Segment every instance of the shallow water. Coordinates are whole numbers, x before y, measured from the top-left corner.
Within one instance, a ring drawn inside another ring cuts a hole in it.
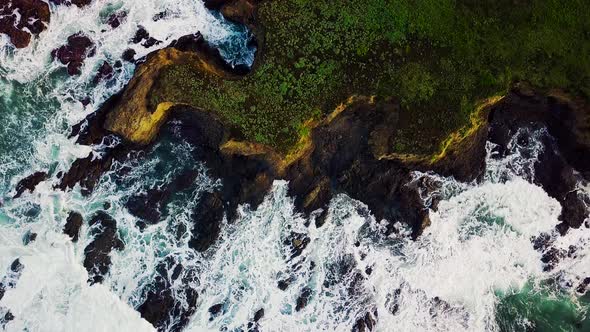
[[[184,34],[200,31],[210,43],[219,46],[228,62],[251,64],[254,50],[247,48],[248,32],[210,12],[197,0],[165,1],[117,1],[95,0],[89,8],[53,7],[50,27],[26,49],[13,50],[3,38],[0,44],[0,277],[9,285],[0,302],[0,318],[9,311],[15,318],[4,326],[8,331],[149,331],[154,329],[133,309],[142,304],[157,267],[167,260],[183,266],[184,283],[174,282],[175,298],[183,302],[187,285],[199,293],[197,309],[185,331],[239,331],[254,327],[253,316],[261,308],[265,312],[257,327],[262,331],[350,331],[355,322],[367,313],[378,312],[377,331],[527,331],[590,331],[590,299],[575,293],[575,287],[590,274],[590,229],[571,230],[564,238],[553,234],[561,206],[530,180],[541,144],[520,145],[514,138],[507,157],[498,159],[489,143],[486,176],[481,183],[462,183],[433,174],[415,173],[416,179],[426,176],[438,183],[438,191],[424,194],[425,202],[441,199],[437,210],[430,213],[432,224],[417,241],[411,241],[400,223],[398,235],[384,236],[385,223],[374,219],[366,206],[341,194],[331,201],[326,224],[319,228],[296,212],[285,181],[276,181],[263,204],[254,210],[242,205],[237,222],[223,225],[221,239],[205,253],[197,253],[188,247],[189,233],[178,231],[192,227],[190,215],[203,193],[223,184],[207,175],[207,166],[192,158],[191,145],[168,137],[124,165],[117,164],[105,175],[91,196],[83,198],[78,187],[68,193],[53,189],[52,179],[40,184],[34,192],[13,201],[15,183],[34,171],[49,169],[52,176],[67,169],[73,160],[94,150],[99,158],[100,147],[79,146],[68,138],[70,127],[97,109],[104,100],[121,89],[131,76],[135,67],[128,63],[111,81],[93,85],[94,73],[104,60],[114,61],[127,47],[135,47],[140,57]],[[87,221],[94,212],[104,209],[106,202],[111,206],[106,211],[115,218],[126,249],[112,252],[112,268],[101,285],[88,285],[88,274],[82,265],[85,247],[92,241],[89,226],[84,226],[77,244],[61,233],[69,211],[79,211]],[[158,224],[143,228],[123,205],[134,194],[169,183],[175,176],[190,169],[200,174],[188,189],[175,194]],[[69,35],[82,30],[97,43],[97,55],[86,62],[79,77],[67,77],[63,67],[49,58],[51,50],[62,45]],[[546,232],[556,237],[554,245],[567,251],[573,245],[576,254],[563,259],[553,270],[544,272],[540,252],[534,249],[531,238]],[[147,49],[128,42],[140,24],[163,44]],[[126,21],[116,30],[109,29],[104,22],[109,13],[122,9],[129,11]],[[310,241],[301,255],[293,258],[289,244],[295,234]],[[297,311],[296,301],[304,289],[310,295],[307,306]],[[11,272],[10,266],[18,258],[23,267],[19,273]],[[36,240],[25,245],[24,238],[29,231],[38,234]],[[221,303],[221,312],[212,318],[208,308]],[[170,14],[155,23],[152,17],[164,11]],[[122,176],[117,170],[130,165],[132,171]],[[276,286],[287,279],[291,284],[283,291]],[[91,104],[84,108],[79,101],[89,95]],[[588,184],[580,183],[581,194],[588,194]],[[547,133],[541,129],[529,136],[539,138]]]

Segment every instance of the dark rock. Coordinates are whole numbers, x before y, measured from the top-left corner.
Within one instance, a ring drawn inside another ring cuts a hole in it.
[[[7,34],[15,48],[24,48],[30,43],[31,35],[37,35],[45,30],[50,20],[50,12],[48,4],[41,0],[13,0],[9,1],[4,1],[0,7],[0,34]]]
[[[141,45],[147,48],[148,48],[161,43],[162,42],[150,36],[149,32],[142,26],[139,26],[139,27],[135,35],[132,39],[132,43],[137,44],[141,43]]]
[[[175,332],[180,331],[184,328],[195,311],[197,307],[198,292],[189,285],[198,280],[198,276],[193,271],[185,269],[180,263],[171,257],[167,257],[156,269],[156,276],[152,283],[148,286],[144,301],[137,309],[143,318],[149,322],[160,331],[168,331]],[[175,290],[171,290],[174,282]],[[179,290],[179,285],[182,285]]]
[[[27,231],[23,237],[23,244],[26,245],[27,245],[35,241],[37,237],[37,233],[34,233],[30,231]]]
[[[9,311],[7,311],[4,316],[0,318],[0,328],[5,329],[7,324],[11,321],[14,320],[15,316]]]
[[[16,193],[14,198],[19,198],[26,191],[33,192],[38,184],[48,179],[48,173],[40,171],[34,173],[18,182],[16,189]]]
[[[312,295],[312,291],[310,288],[306,287],[301,291],[301,293],[297,300],[296,305],[296,311],[299,311],[306,307],[310,300]]]
[[[96,145],[102,143],[105,137],[110,134],[102,127],[109,110],[116,105],[120,98],[120,94],[115,94],[106,101],[104,103],[97,111],[89,115],[82,121],[72,127],[72,131],[69,138],[78,136],[76,143],[84,145]]]
[[[163,200],[167,200],[168,192],[158,189],[150,189],[145,194],[141,194],[130,197],[126,204],[126,207],[131,214],[141,219],[148,224],[155,224],[159,222],[161,217],[160,206]]]
[[[124,20],[127,16],[127,12],[123,11],[119,11],[110,15],[107,20],[107,24],[114,29],[115,28],[119,27]]]
[[[587,289],[590,284],[590,277],[586,277],[576,288],[576,292],[580,294],[585,294]]]
[[[235,0],[231,1],[227,1],[227,3],[220,7],[220,11],[225,18],[231,21],[249,26],[250,28],[254,28],[256,20],[256,13],[257,5],[255,0]]]
[[[212,306],[208,309],[208,311],[211,315],[213,317],[218,316],[222,311],[224,306],[223,303],[219,303]]]
[[[396,117],[392,115],[397,112],[397,108],[389,106],[379,107],[363,102],[359,102],[349,107],[330,122],[319,126],[312,131],[313,148],[310,152],[287,168],[285,178],[289,180],[290,195],[295,197],[295,206],[307,215],[320,208],[326,208],[334,193],[345,192],[351,197],[364,202],[375,215],[376,219],[400,220],[411,226],[414,237],[418,236],[428,221],[426,208],[418,194],[405,186],[411,180],[410,165],[401,161],[378,159],[372,152],[374,143],[371,139],[375,130],[380,130],[380,126],[396,128]]]
[[[102,282],[109,269],[111,262],[110,254],[113,249],[120,250],[124,249],[124,244],[119,238],[117,231],[116,221],[105,212],[99,211],[91,218],[89,225],[91,229],[90,235],[94,237],[93,241],[85,248],[84,253],[85,254],[84,265],[89,274],[89,278],[88,282],[91,284]]]
[[[91,3],[93,1],[91,0],[48,0],[51,2],[57,5],[64,5],[68,6],[75,5],[80,8],[85,6]]]
[[[255,323],[256,322],[257,322],[264,317],[265,312],[263,308],[260,308],[255,314],[253,319]]]
[[[157,45],[161,43],[162,42],[152,37],[148,37],[141,45],[145,47],[145,48],[149,48],[155,45]]]
[[[0,282],[0,300],[2,299],[7,289],[11,288],[15,288],[24,268],[24,267],[18,258],[12,262],[7,273]]]
[[[326,208],[324,208],[319,216],[317,216],[315,220],[315,224],[316,228],[320,228],[321,227],[325,224],[328,214],[328,209]]]
[[[66,223],[64,227],[63,232],[71,238],[73,242],[77,242],[79,238],[79,233],[81,228],[83,224],[83,218],[81,214],[73,211],[69,213],[67,218]]]
[[[376,324],[376,322],[371,313],[366,313],[364,316],[358,319],[357,320],[352,330],[354,332],[361,332],[372,331]]]
[[[173,194],[177,193],[189,188],[194,182],[199,173],[194,170],[189,170],[183,172],[176,177],[175,177],[173,181],[158,188],[152,188],[143,193],[130,197],[126,204],[128,211],[133,215],[141,219],[146,223],[151,225],[160,222],[162,215],[162,211],[169,202]]]
[[[122,59],[129,62],[134,62],[135,54],[136,56],[136,51],[130,48],[126,50],[125,50],[122,55]]]
[[[83,63],[86,58],[94,56],[95,52],[95,44],[90,40],[91,39],[80,32],[68,37],[66,46],[65,44],[59,48],[52,51],[52,56],[58,59],[62,64],[67,65],[67,70],[69,75],[76,75],[80,74],[80,69]]]
[[[205,251],[215,242],[219,235],[221,229],[220,224],[223,218],[224,212],[223,202],[220,200],[219,194],[213,193],[205,193],[201,199],[201,203],[197,207],[193,217],[194,221],[192,236],[189,242],[189,247],[201,252]]]
[[[139,26],[137,31],[132,40],[133,43],[136,44],[140,43],[143,40],[149,38],[149,34],[147,30],[142,26]]]
[[[167,11],[163,11],[154,15],[152,18],[153,21],[158,21],[162,19],[163,19],[168,16],[168,12]]]
[[[530,133],[541,128],[546,128],[550,136],[545,136],[541,138],[543,149],[535,166],[534,182],[541,186],[552,197],[559,201],[562,207],[560,219],[564,222],[557,227],[561,234],[565,234],[570,227],[579,228],[588,215],[582,195],[578,195],[576,185],[581,178],[590,179],[590,158],[581,157],[590,155],[590,136],[586,128],[590,127],[590,108],[584,101],[573,100],[558,92],[554,92],[547,95],[527,91],[523,93],[523,87],[517,87],[501,101],[492,107],[489,114],[490,132],[489,137],[490,141],[498,145],[497,151],[500,156],[505,155],[508,142],[517,131],[522,128],[530,129],[521,132],[521,137],[517,137],[523,145],[534,138],[529,137]]]
[[[211,10],[217,10],[221,8],[221,6],[231,1],[232,0],[203,0],[205,7]]]
[[[207,44],[200,32],[197,33],[186,35],[181,37],[177,40],[172,41],[169,47],[173,47],[181,51],[186,52],[190,51],[195,52],[200,51]]]
[[[99,68],[97,74],[94,79],[93,81],[96,83],[100,82],[102,80],[108,79],[112,78],[114,71],[113,67],[107,62],[105,60],[103,63]]]
[[[285,291],[289,286],[291,282],[290,278],[285,280],[280,280],[277,285],[280,290]]]

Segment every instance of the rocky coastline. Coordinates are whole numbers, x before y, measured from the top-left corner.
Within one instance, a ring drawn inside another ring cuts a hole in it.
[[[465,182],[481,181],[485,167],[486,142],[494,143],[496,156],[506,155],[508,142],[520,128],[545,128],[550,136],[542,141],[543,150],[536,165],[533,181],[561,204],[562,211],[557,231],[563,235],[571,228],[586,227],[588,201],[576,191],[579,180],[590,181],[590,103],[560,90],[535,89],[525,82],[518,82],[503,96],[482,104],[471,124],[449,138],[448,144],[435,155],[400,155],[391,148],[395,143],[394,133],[400,126],[401,102],[394,100],[376,100],[370,96],[352,96],[326,117],[309,124],[309,134],[302,136],[298,148],[286,154],[263,144],[246,141],[242,132],[214,113],[187,105],[174,103],[153,104],[149,95],[161,69],[171,64],[190,63],[213,80],[235,80],[249,74],[244,68],[233,68],[225,63],[217,51],[209,46],[199,34],[191,34],[146,57],[125,89],[110,99],[95,113],[73,128],[72,137],[77,137],[78,144],[97,145],[109,141],[120,143],[110,145],[99,159],[88,157],[76,160],[66,174],[58,174],[60,190],[69,190],[79,183],[85,196],[90,194],[102,175],[117,161],[124,161],[138,151],[149,152],[155,143],[165,137],[187,142],[194,147],[193,157],[204,162],[211,177],[222,180],[222,187],[203,196],[193,214],[193,225],[189,246],[197,252],[204,252],[213,245],[219,236],[223,217],[233,223],[238,205],[247,204],[254,209],[261,203],[275,180],[287,180],[298,211],[314,218],[318,228],[325,222],[328,204],[334,196],[343,193],[366,204],[377,220],[386,220],[388,233],[399,231],[393,224],[400,222],[409,228],[412,238],[417,238],[430,223],[428,210],[436,208],[436,202],[426,206],[420,193],[436,190],[428,181],[413,181],[413,171],[433,172]],[[179,262],[167,261],[159,268],[144,302],[138,309],[144,318],[157,327],[178,331],[187,323],[193,312],[180,306],[171,293],[170,283],[179,278],[188,278]],[[86,247],[84,264],[90,275],[89,283],[99,283],[108,272],[110,250],[122,250],[125,244],[118,238],[116,222],[105,212],[98,212],[88,224],[96,229],[94,241]],[[174,179],[167,185],[133,197],[126,204],[129,212],[142,220],[141,228],[158,223],[162,212],[173,193],[184,188],[198,174],[187,172]],[[256,0],[211,0],[204,3],[210,8],[218,10],[228,19],[256,29]],[[77,74],[85,56],[91,56],[92,42],[81,36],[72,36],[66,48],[56,50],[55,55],[66,66],[69,74]],[[37,172],[17,184],[15,198],[35,189],[36,184],[48,179],[47,173]],[[534,240],[539,249],[547,253],[543,258],[548,267],[566,253],[551,251],[551,238]],[[76,240],[83,220],[77,213],[72,211],[64,232]],[[367,313],[353,328],[357,331],[372,330],[377,315]],[[8,31],[16,47],[25,47],[29,39]],[[192,309],[197,304],[198,294],[187,287],[185,296]],[[293,252],[305,250],[305,239],[300,239]],[[172,281],[163,277],[173,266],[175,271]],[[306,305],[305,291],[297,302],[297,307]],[[526,145],[534,138],[523,135],[519,139]],[[67,1],[81,7],[83,2]],[[178,321],[172,322],[170,316],[179,317]]]

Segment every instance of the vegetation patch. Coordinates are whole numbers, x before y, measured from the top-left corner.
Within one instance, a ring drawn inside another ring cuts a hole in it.
[[[297,146],[300,136],[306,133],[306,121],[320,119],[333,111],[336,106],[352,95],[374,96],[376,101],[397,100],[402,105],[393,150],[398,153],[432,154],[438,151],[443,141],[453,132],[467,125],[478,100],[504,93],[514,80],[526,80],[538,88],[561,87],[572,93],[590,96],[590,12],[587,1],[467,0],[272,0],[259,3],[258,22],[262,36],[262,59],[251,74],[237,80],[226,80],[198,70],[190,63],[165,67],[154,85],[150,97],[150,106],[165,102],[184,103],[215,112],[241,131],[245,139],[270,145],[285,154]]]

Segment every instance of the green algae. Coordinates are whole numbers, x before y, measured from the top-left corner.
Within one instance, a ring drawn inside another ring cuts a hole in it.
[[[562,88],[574,94],[590,96],[590,10],[585,1],[537,1],[487,0],[483,1],[419,0],[275,0],[261,2],[259,6],[258,33],[261,43],[260,58],[252,73],[240,80],[225,80],[197,71],[189,64],[168,67],[161,74],[151,94],[152,106],[165,101],[185,103],[216,112],[242,132],[246,139],[270,145],[285,153],[297,145],[303,122],[322,118],[350,95],[376,96],[377,101],[394,99],[401,103],[400,124],[396,129],[394,151],[398,153],[434,154],[450,134],[467,124],[478,100],[506,92],[513,81],[526,80],[539,89]]]

